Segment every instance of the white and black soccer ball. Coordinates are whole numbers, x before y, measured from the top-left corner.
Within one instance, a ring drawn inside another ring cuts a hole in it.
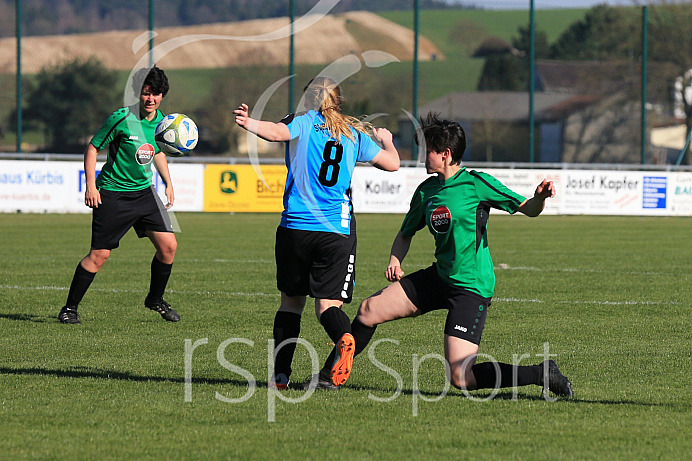
[[[166,116],[160,121],[155,130],[155,141],[160,150],[169,156],[178,157],[186,154],[193,150],[197,144],[199,138],[197,126],[192,119],[183,114],[178,113],[174,113]]]

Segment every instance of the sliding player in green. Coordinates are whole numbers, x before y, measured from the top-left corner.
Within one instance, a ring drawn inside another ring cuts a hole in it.
[[[379,324],[406,317],[414,317],[439,309],[448,309],[444,332],[444,350],[450,373],[448,378],[453,386],[464,390],[531,385],[547,386],[555,395],[573,397],[570,381],[561,373],[553,360],[547,360],[541,365],[519,366],[495,362],[475,363],[488,309],[494,292],[495,278],[486,232],[490,208],[496,208],[511,213],[519,212],[534,218],[543,211],[546,199],[554,196],[555,190],[552,181],[543,180],[537,187],[533,197],[528,199],[512,191],[491,175],[466,169],[460,165],[466,146],[465,132],[458,123],[439,119],[431,114],[423,121],[422,132],[425,143],[427,173],[436,175],[425,180],[416,190],[400,230],[393,243],[389,262],[385,275],[391,284],[362,302],[351,328],[355,341],[355,356],[365,349]],[[426,227],[434,237],[436,264],[406,276],[401,267],[415,233]],[[319,376],[327,376],[324,368]]]

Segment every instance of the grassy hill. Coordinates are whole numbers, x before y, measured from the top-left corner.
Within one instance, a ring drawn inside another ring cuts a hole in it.
[[[528,26],[529,16],[528,11],[493,11],[450,9],[444,10],[424,10],[420,12],[420,31],[425,40],[429,40],[440,52],[430,59],[419,63],[419,105],[454,91],[469,91],[475,89],[485,60],[469,57],[474,45],[478,45],[483,37],[495,36],[508,40],[517,35],[519,26]],[[260,82],[273,82],[288,74],[287,56],[278,61],[256,50],[255,55],[265,56],[270,65],[262,66],[253,61],[251,70],[228,66],[184,69],[167,68],[173,89],[164,102],[164,110],[184,112],[194,117],[218,104],[226,104],[232,107],[240,101],[256,101],[265,87]],[[380,121],[391,129],[396,129],[396,117],[402,113],[401,109],[412,110],[412,63],[406,56],[412,56],[412,51],[388,38],[386,32],[365,28],[360,23],[346,21],[345,30],[355,38],[361,49],[383,49],[398,56],[401,61],[379,68],[365,68],[345,81],[344,90],[350,105],[346,108],[354,113],[386,112],[393,115]],[[572,23],[583,17],[585,9],[562,9],[558,10],[537,10],[536,15],[536,28],[546,32],[550,41],[554,40]],[[1,87],[9,89],[0,96],[0,125],[8,127],[7,118],[14,105],[14,76],[10,74],[0,75]],[[305,82],[326,64],[313,63],[296,65],[295,89],[299,92]],[[287,111],[287,90],[284,86],[270,101],[274,112],[267,114],[272,117],[279,117]],[[413,13],[397,11],[380,14],[384,18],[409,29],[413,28]],[[0,139],[0,150],[13,150],[15,141],[14,135],[5,129],[5,139]],[[41,134],[24,131],[24,140],[41,144]],[[129,71],[118,71],[118,88],[125,88]],[[309,42],[299,42],[303,48],[326,38],[313,36]],[[30,85],[32,75],[25,75],[26,87]],[[247,60],[237,59],[237,66],[243,66]],[[430,58],[430,48],[420,52]],[[248,80],[256,80],[253,88],[248,87]],[[306,53],[297,48],[297,54]]]
[[[510,41],[512,37],[518,36],[518,27],[529,27],[529,11],[499,11],[465,10],[426,10],[420,12],[420,33],[432,41],[447,58],[443,61],[421,62],[419,67],[421,81],[419,100],[421,104],[442,96],[452,91],[475,91],[484,63],[483,59],[471,58],[468,50],[464,43],[456,42],[449,36],[460,27],[475,25],[474,33],[476,42],[480,43],[480,39],[489,36],[494,36]],[[559,10],[538,10],[535,15],[536,29],[544,31],[552,43],[569,25],[583,17],[586,9],[561,9]],[[380,14],[385,18],[404,26],[413,28],[413,18],[411,13],[397,11]]]

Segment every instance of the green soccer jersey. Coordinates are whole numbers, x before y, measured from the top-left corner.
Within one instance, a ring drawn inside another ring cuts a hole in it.
[[[156,116],[152,121],[140,118],[134,106],[119,109],[110,116],[91,140],[91,144],[99,150],[103,149],[105,145],[109,145],[108,158],[96,179],[96,186],[100,189],[115,191],[135,191],[145,189],[151,186],[153,173],[151,167],[154,156],[160,151],[155,143],[154,136],[156,126],[164,116],[158,109]]]
[[[464,288],[488,298],[494,296],[495,276],[487,238],[487,224],[491,207],[514,213],[526,198],[512,191],[491,175],[461,168],[459,172],[445,182],[436,175],[429,178],[419,185],[411,201],[410,208],[401,227],[401,232],[404,237],[411,237],[419,230],[427,225],[435,240],[435,252],[437,271],[441,279],[447,283]]]

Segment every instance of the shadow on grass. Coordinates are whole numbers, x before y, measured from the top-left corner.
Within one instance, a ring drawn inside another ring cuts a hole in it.
[[[657,403],[628,400],[614,400],[608,399],[598,400],[594,399],[570,398],[558,397],[556,401],[574,404],[620,405],[629,405],[649,407],[691,408],[692,404]],[[492,399],[487,398],[491,395],[489,394],[476,395],[472,390],[469,395],[479,401],[490,401],[494,400],[509,401],[547,401],[542,395],[530,395],[524,394],[519,391],[515,394],[510,390],[498,392]],[[467,397],[460,390],[450,389],[447,395],[451,397]],[[418,391],[418,395],[438,397],[443,393],[440,392]],[[382,392],[385,390],[371,387],[361,386],[354,386],[353,389]],[[413,395],[415,390],[409,389],[404,389],[399,392],[405,395]],[[551,393],[549,398],[554,399],[557,397]],[[393,394],[396,390],[388,389]]]
[[[76,367],[69,369],[21,368],[14,368],[0,367],[0,374],[17,375],[27,375],[52,376],[66,378],[89,378],[119,380],[138,382],[157,382],[186,383],[185,378],[180,377],[176,378],[156,376],[145,376],[122,372],[101,370],[97,368],[80,367]],[[211,378],[198,378],[193,377],[191,381],[194,384],[229,384],[244,387],[248,387],[248,382],[240,380]],[[262,387],[266,387],[267,383],[258,381],[255,386]]]
[[[4,314],[0,313],[0,319],[5,319],[19,321],[28,321],[40,323],[46,322],[47,318],[45,316],[41,316],[30,314]]]
[[[177,377],[145,376],[125,372],[105,371],[97,368],[75,367],[67,370],[59,369],[31,368],[16,368],[0,367],[0,374],[15,375],[27,375],[50,376],[69,378],[84,378],[111,379],[138,382],[164,382],[182,384],[186,382],[185,378]],[[622,405],[631,405],[649,407],[692,408],[692,404],[657,403],[628,400],[613,400],[609,399],[603,400],[572,398],[571,399],[559,398],[558,401],[573,404]],[[514,401],[545,401],[544,397],[539,395],[528,395],[517,393],[516,397],[512,391],[503,391],[495,395],[491,400]],[[228,384],[244,388],[248,387],[248,381],[243,380],[192,377],[191,384],[208,384],[213,385]],[[372,391],[379,392],[388,391],[393,393],[397,390],[377,388],[369,386],[355,386],[344,388],[357,391]],[[439,397],[441,393],[425,391],[418,391],[418,395],[429,397]],[[264,381],[256,381],[255,385],[259,388],[266,388],[268,383]],[[459,391],[453,390],[449,397],[466,397]],[[409,389],[402,389],[400,394],[413,395],[415,390]],[[478,400],[485,401],[489,395],[478,396],[474,395]],[[321,390],[326,394],[334,391]]]

